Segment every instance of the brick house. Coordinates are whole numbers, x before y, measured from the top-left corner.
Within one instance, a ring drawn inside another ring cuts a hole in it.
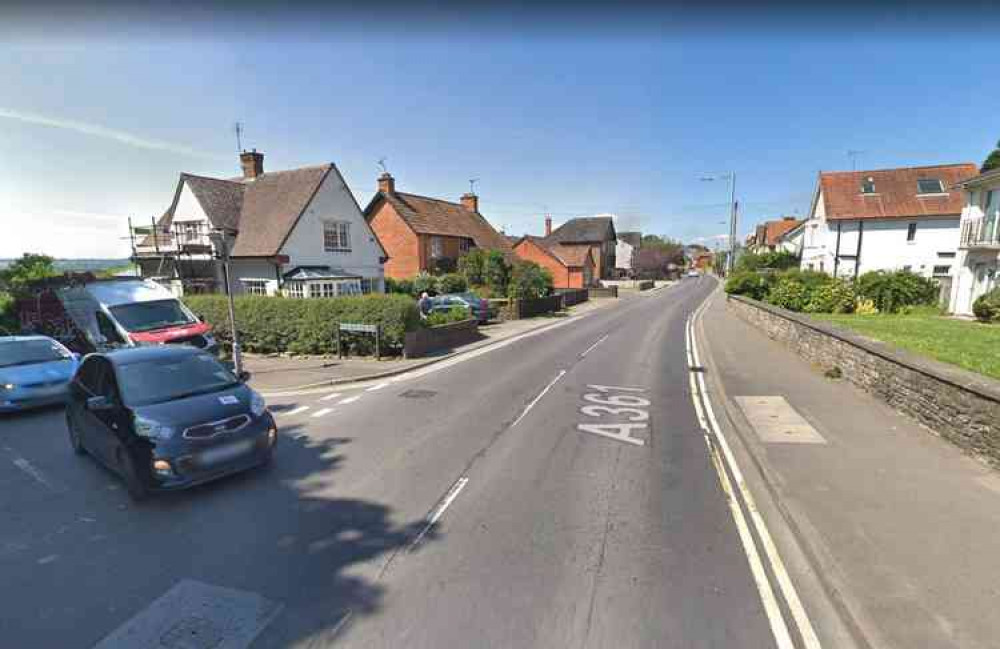
[[[384,172],[378,179],[378,190],[364,211],[365,218],[384,247],[389,258],[385,265],[385,276],[397,279],[411,278],[420,273],[452,269],[461,255],[473,248],[494,249],[510,252],[512,247],[506,237],[498,233],[478,211],[478,196],[471,193],[464,194],[458,203],[396,191],[394,177]]]
[[[539,237],[523,236],[514,246],[514,252],[519,258],[534,262],[546,269],[552,274],[554,288],[561,289],[590,287],[593,283],[595,276],[595,262],[590,248],[586,246],[572,246],[553,243]]]
[[[551,218],[545,218],[545,244],[550,248],[557,244],[564,248],[579,248],[589,250],[593,257],[595,266],[594,275],[595,279],[611,279],[615,273],[617,238],[612,217],[608,216],[573,218],[552,231]]]

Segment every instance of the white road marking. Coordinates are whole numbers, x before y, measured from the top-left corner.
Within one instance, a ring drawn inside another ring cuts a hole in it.
[[[609,334],[606,334],[599,339],[590,346],[583,352],[580,355],[581,358],[586,357],[589,352],[591,351],[603,342],[609,337]]]
[[[327,395],[319,399],[321,401],[326,401],[334,399],[340,396],[341,396],[342,393],[335,392]]]
[[[32,464],[26,459],[18,455],[12,448],[4,446],[5,450],[9,452],[12,456],[12,461],[15,466],[44,486],[53,491],[57,490],[54,484],[48,480],[44,473]]]
[[[528,413],[536,404],[553,386],[557,382],[566,374],[566,370],[560,370],[559,374],[530,402],[525,408],[517,419],[512,423],[511,428],[515,427]]]
[[[631,437],[630,432],[633,429],[643,430],[647,429],[647,424],[626,423],[621,424],[578,424],[577,429],[583,432],[587,432],[619,441],[641,446],[645,445],[645,441],[638,438]]]
[[[360,399],[362,397],[359,395],[354,395],[356,396],[349,397],[344,399],[339,402],[339,404],[347,404],[352,403]]]
[[[367,388],[365,392],[373,392],[382,389],[390,384],[386,382],[382,382]]]
[[[779,649],[794,649],[787,626],[763,567],[761,559],[740,506],[735,497],[737,492],[731,483],[735,481],[738,492],[744,501],[777,582],[807,649],[822,649],[815,631],[754,500],[746,484],[741,471],[716,419],[705,384],[703,373],[691,371],[693,390],[692,397],[699,411],[697,400],[701,400],[709,426],[704,426],[705,418],[700,416],[707,437],[710,432],[719,446],[710,445],[713,461],[721,483],[728,496],[728,501],[763,604]],[[695,333],[694,325],[709,303],[708,299],[689,317],[686,328],[690,356],[693,361],[692,369],[701,365]],[[732,474],[732,481],[725,469],[724,462]],[[718,452],[720,447],[722,451],[721,457]]]
[[[328,414],[333,411],[333,408],[323,408],[311,414],[311,417],[316,418],[324,416]]]
[[[280,412],[276,414],[290,416],[302,413],[309,410],[311,408],[308,406],[300,406],[289,411],[282,413]]]
[[[37,560],[37,564],[43,565],[54,561],[59,557],[55,553],[41,558]]]
[[[427,522],[418,535],[409,546],[411,550],[417,546],[429,530],[433,527],[456,498],[468,482],[469,478],[463,475],[455,482],[427,519]]]

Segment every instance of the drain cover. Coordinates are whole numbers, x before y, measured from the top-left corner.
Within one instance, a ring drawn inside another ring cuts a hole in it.
[[[411,389],[400,394],[401,397],[413,399],[429,399],[438,393],[430,390]]]

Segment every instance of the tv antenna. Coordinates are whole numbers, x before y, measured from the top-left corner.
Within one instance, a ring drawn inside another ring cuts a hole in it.
[[[385,163],[386,161],[386,157],[383,157],[378,160],[377,165],[382,169],[383,173],[388,174],[388,171]]]
[[[477,181],[478,183],[479,178],[473,178],[469,180],[470,188],[470,194],[474,194],[475,193],[474,189],[474,185]]]
[[[234,126],[234,129],[237,141],[238,149],[238,153],[242,153],[243,150],[242,145],[242,139],[243,128],[241,122],[237,121]]]
[[[846,153],[849,158],[851,158],[852,164],[852,171],[857,171],[857,158],[866,151],[862,150],[849,149]]]

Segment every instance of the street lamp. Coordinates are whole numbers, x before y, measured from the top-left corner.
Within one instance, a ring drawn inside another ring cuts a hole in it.
[[[724,174],[705,176],[701,177],[701,181],[710,182],[721,180],[725,180],[729,182],[730,188],[730,210],[729,251],[727,257],[727,269],[730,273],[734,268],[737,225],[737,214],[735,196],[736,175],[734,170]]]
[[[235,235],[235,231],[220,229],[214,229],[210,235],[210,239],[222,253],[224,277],[232,339],[233,368],[236,375],[241,376],[243,370],[241,352],[235,314],[234,302],[230,275],[229,234]]]

